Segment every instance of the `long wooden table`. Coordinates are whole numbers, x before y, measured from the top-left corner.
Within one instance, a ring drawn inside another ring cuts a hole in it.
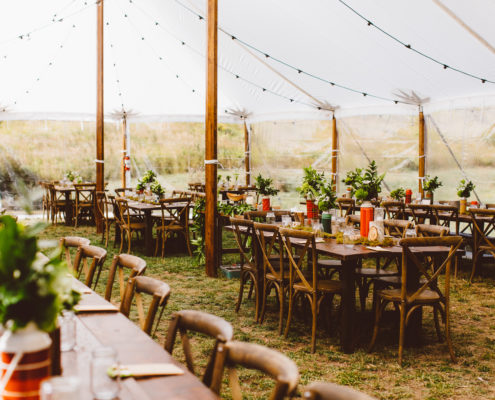
[[[63,186],[55,185],[54,187],[55,193],[59,192],[64,194],[65,202],[65,225],[69,226],[73,226],[74,223],[73,218],[73,202],[71,198],[71,194],[76,191],[74,186]]]
[[[182,365],[172,358],[172,356],[133,323],[120,313],[114,312],[87,312],[78,314],[76,319],[77,333],[76,339],[77,345],[75,350],[62,353],[62,373],[66,376],[78,376],[82,382],[80,394],[80,400],[93,400],[90,388],[90,371],[89,367],[92,350],[100,346],[111,346],[117,351],[119,360],[122,364],[141,363],[173,363],[185,371],[184,375],[134,379],[130,378],[121,380],[120,400],[176,400],[219,399],[216,395]],[[84,294],[81,303],[85,305],[108,304],[105,300],[93,291],[91,294]],[[79,281],[76,285],[79,290],[89,290]]]

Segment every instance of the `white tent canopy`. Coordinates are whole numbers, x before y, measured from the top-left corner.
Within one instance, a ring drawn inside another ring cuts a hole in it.
[[[495,105],[495,84],[471,77],[440,65],[402,45],[376,28],[380,28],[417,50],[445,64],[489,81],[495,81],[495,54],[431,0],[406,1],[386,0],[367,1],[345,0],[348,7],[339,0],[221,0],[219,7],[219,118],[230,116],[225,110],[244,109],[249,111],[253,121],[302,118],[309,119],[328,118],[328,113],[317,110],[328,105],[336,106],[340,115],[384,113],[417,113],[417,106],[393,103],[399,90],[409,93],[413,91],[430,101],[423,106],[431,109]],[[202,121],[205,108],[205,80],[206,22],[198,16],[206,16],[206,0],[105,0],[105,114],[122,109],[133,110],[141,120]],[[94,0],[7,0],[0,3],[0,119],[93,119],[96,111],[96,13]],[[495,3],[488,0],[442,0],[444,4],[486,40],[495,38]],[[370,26],[349,7],[374,24]],[[337,86],[353,88],[357,93]]]

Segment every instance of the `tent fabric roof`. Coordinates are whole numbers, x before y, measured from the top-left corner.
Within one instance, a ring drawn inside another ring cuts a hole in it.
[[[228,117],[227,109],[246,109],[254,120],[301,118],[327,118],[329,113],[317,110],[315,103],[334,105],[342,115],[376,113],[417,113],[417,107],[382,100],[370,94],[393,100],[398,90],[412,91],[431,100],[425,107],[452,107],[456,104],[495,104],[495,84],[485,83],[441,66],[401,45],[378,30],[377,26],[418,50],[449,65],[483,78],[495,81],[495,55],[431,0],[406,1],[402,0],[345,0],[347,4],[375,24],[370,26],[339,0],[219,0],[219,118]],[[123,107],[136,113],[140,119],[200,121],[205,109],[205,78],[206,22],[197,15],[205,16],[207,0],[105,0],[105,112],[109,114]],[[85,119],[96,111],[96,13],[94,0],[53,0],[42,2],[34,0],[8,0],[0,3],[0,119],[25,118]],[[495,38],[495,26],[491,20],[495,12],[495,3],[488,0],[442,0],[444,4],[486,40]],[[302,73],[297,70],[355,89],[358,93],[343,89]]]

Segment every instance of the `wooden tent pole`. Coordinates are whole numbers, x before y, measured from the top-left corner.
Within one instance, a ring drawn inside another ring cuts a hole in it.
[[[97,95],[96,130],[96,191],[104,191],[104,91],[104,43],[103,39],[104,29],[104,7],[103,0],[99,0],[97,4]],[[101,216],[98,212],[95,212],[97,233],[101,233],[103,229],[103,222]]]
[[[218,30],[218,0],[208,0],[207,33],[207,75],[205,137],[205,188],[206,196],[205,219],[205,246],[206,272],[207,276],[213,277],[217,275],[218,258],[217,223],[217,84]]]
[[[418,156],[419,164],[418,168],[419,192],[423,198],[424,193],[423,190],[423,179],[425,176],[425,124],[424,115],[422,109],[420,109],[419,114],[419,152]]]
[[[127,128],[127,118],[125,110],[123,113],[122,125],[123,131],[122,139],[123,137],[122,146],[122,188],[126,188],[127,187],[126,182],[126,166],[125,159],[128,154],[127,153],[127,140],[126,136]]]
[[[250,154],[250,142],[249,131],[247,126],[246,119],[244,119],[244,130],[245,152],[245,172],[246,176],[245,180],[246,182],[246,186],[250,186],[251,182],[251,175]]]
[[[338,146],[338,136],[336,120],[335,115],[333,115],[332,120],[332,161],[331,165],[332,169],[332,181],[333,187],[336,192],[337,189],[337,168]]]

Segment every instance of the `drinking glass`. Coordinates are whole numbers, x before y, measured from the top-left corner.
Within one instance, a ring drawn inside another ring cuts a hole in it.
[[[267,224],[271,224],[275,222],[275,214],[270,212],[266,214],[266,222]]]
[[[406,232],[405,237],[408,238],[412,238],[417,236],[416,234],[416,230],[414,229],[407,229]]]
[[[112,369],[118,367],[117,353],[112,347],[102,347],[93,351],[90,367],[91,373],[91,388],[93,395],[96,400],[111,400],[118,396],[120,389],[119,385],[118,374],[116,379],[112,379],[107,373]]]
[[[79,396],[80,380],[76,377],[71,377],[55,376],[57,377],[52,377],[42,382],[40,388],[40,396],[41,400],[78,400]]]
[[[76,321],[74,312],[68,311],[63,311],[61,316],[59,317],[61,340],[61,351],[63,352],[73,350],[76,344]]]
[[[282,215],[282,226],[285,227],[290,227],[292,223],[292,219],[290,215]]]
[[[313,222],[313,230],[317,237],[321,237],[321,232],[323,231],[323,227],[321,223],[320,222],[316,220],[317,221]]]
[[[354,229],[352,228],[346,228],[343,233],[343,243],[346,248],[353,248],[354,246]]]
[[[378,208],[380,207],[376,208],[375,207],[374,214],[374,220],[377,221],[383,221],[384,219],[385,212],[384,208]]]

